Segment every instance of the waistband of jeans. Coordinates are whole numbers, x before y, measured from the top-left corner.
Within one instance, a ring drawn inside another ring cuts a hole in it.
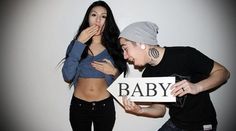
[[[112,95],[107,98],[104,99],[99,101],[91,101],[89,102],[81,99],[73,95],[72,100],[73,101],[83,104],[91,104],[95,103],[99,105],[100,104],[108,103],[109,102],[113,102],[113,96]]]

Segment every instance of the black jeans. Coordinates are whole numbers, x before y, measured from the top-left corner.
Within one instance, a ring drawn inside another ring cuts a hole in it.
[[[170,119],[157,131],[216,131],[216,128],[218,127],[214,126],[213,126],[211,130],[206,130],[202,129],[198,130],[188,130],[179,128],[176,126],[175,125]]]
[[[85,101],[73,96],[71,101],[70,110],[70,121],[73,131],[91,131],[92,122],[93,124],[94,131],[112,131],[115,122],[116,116],[114,104],[113,97],[111,96],[108,98],[100,101],[90,102]]]

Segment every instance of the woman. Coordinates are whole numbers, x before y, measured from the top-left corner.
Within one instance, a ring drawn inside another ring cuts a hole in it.
[[[71,102],[70,111],[70,121],[73,131],[91,131],[91,125],[93,124],[94,131],[112,131],[114,125],[115,119],[115,109],[113,101],[113,98],[106,89],[122,71],[126,72],[126,62],[123,58],[122,54],[122,50],[118,42],[119,30],[114,19],[112,12],[109,6],[103,1],[96,1],[90,5],[86,13],[82,23],[76,35],[68,47],[64,64],[62,70],[64,80],[68,83],[73,84],[75,88]]]
[[[126,111],[137,115],[152,117],[163,117],[166,111],[167,106],[169,109],[170,118],[158,131],[190,131],[216,130],[217,125],[216,114],[214,107],[210,99],[209,92],[215,89],[225,82],[229,79],[230,74],[226,68],[220,64],[214,61],[196,49],[191,47],[160,47],[157,43],[156,36],[158,32],[158,28],[156,24],[149,22],[136,22],[126,27],[120,34],[120,43],[124,52],[124,58],[131,62],[136,66],[146,67],[145,68],[142,74],[143,77],[151,77],[174,76],[176,77],[177,83],[173,84],[171,93],[178,98],[175,103],[164,104],[158,103],[154,103],[147,107],[142,107],[125,98],[123,100],[124,106]]]

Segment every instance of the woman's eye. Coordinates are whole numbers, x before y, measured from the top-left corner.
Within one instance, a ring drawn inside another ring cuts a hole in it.
[[[102,18],[106,19],[108,17],[106,16],[102,16]]]
[[[91,16],[96,16],[96,14],[91,14]]]

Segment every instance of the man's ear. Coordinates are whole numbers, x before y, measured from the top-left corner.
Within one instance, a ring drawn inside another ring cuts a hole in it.
[[[140,48],[142,49],[146,49],[146,48],[145,44],[140,44]]]

